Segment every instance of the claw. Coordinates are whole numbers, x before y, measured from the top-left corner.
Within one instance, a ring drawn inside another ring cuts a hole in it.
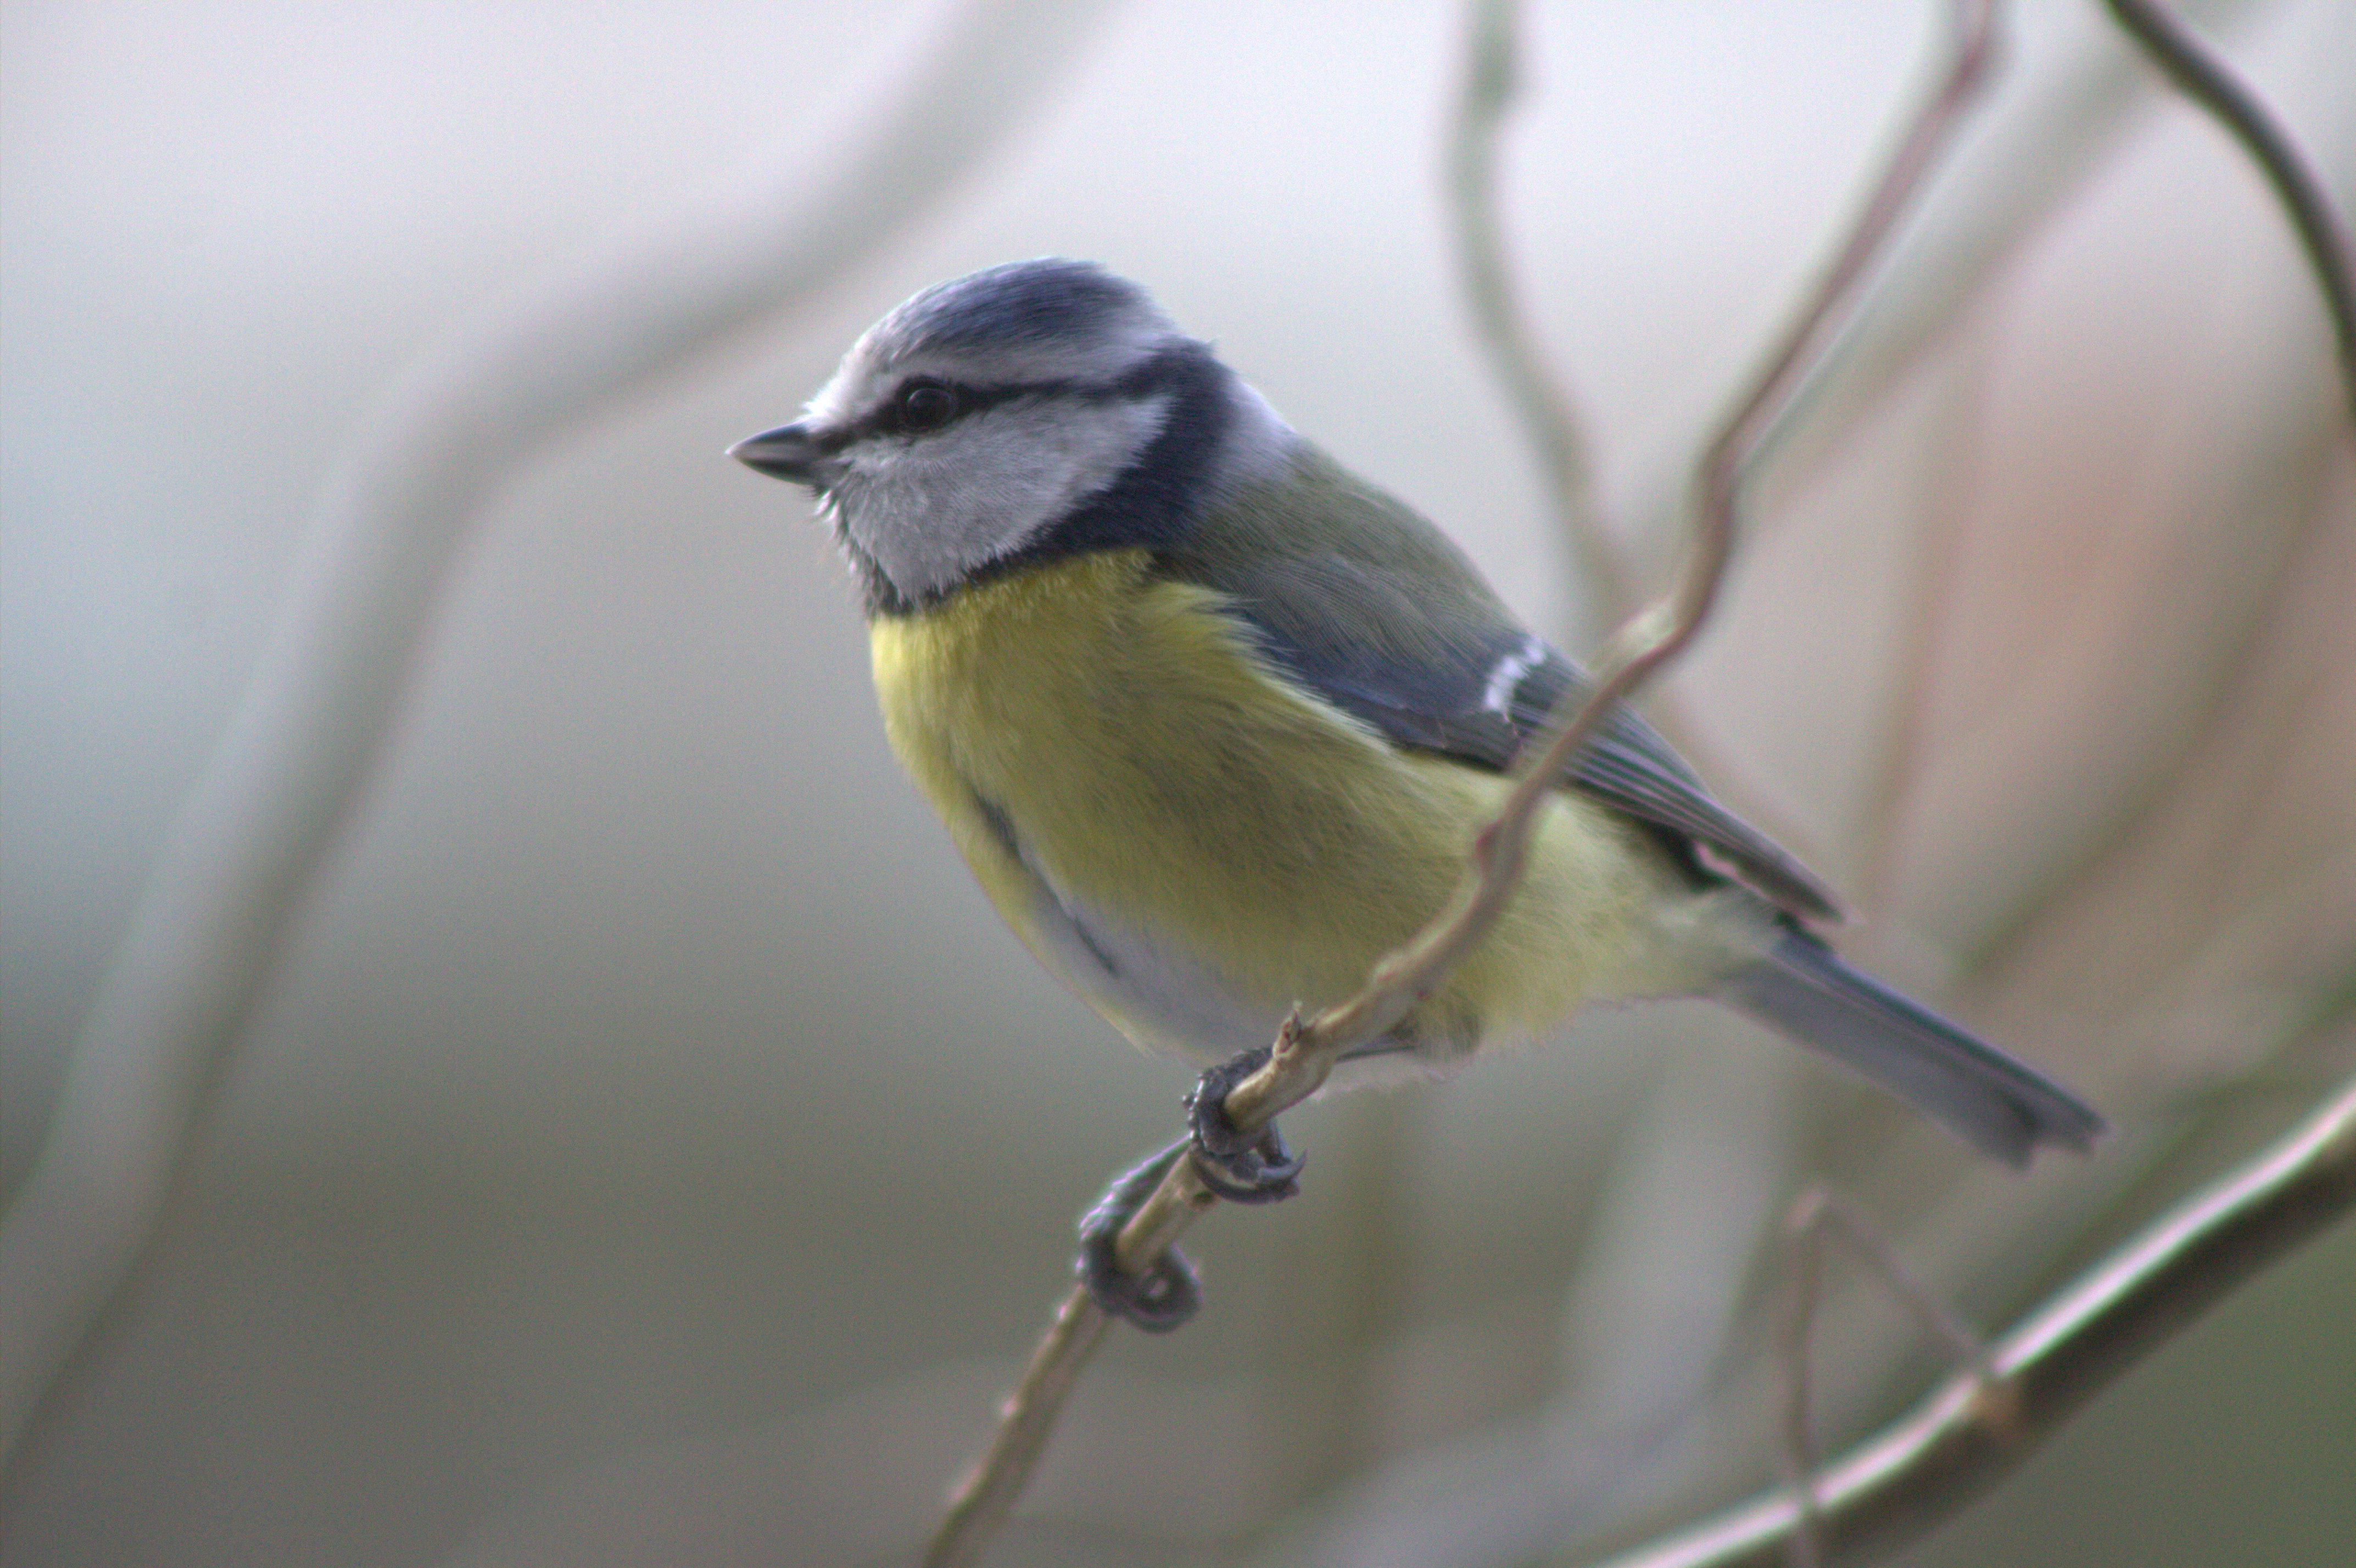
[[[1205,1071],[1186,1100],[1192,1131],[1190,1140],[1197,1172],[1206,1187],[1226,1200],[1239,1203],[1266,1203],[1295,1196],[1299,1190],[1297,1179],[1306,1160],[1290,1151],[1273,1120],[1255,1135],[1247,1136],[1235,1126],[1224,1109],[1224,1100],[1237,1084],[1264,1065],[1271,1054],[1269,1047],[1257,1047]]]
[[[1141,1274],[1123,1272],[1118,1261],[1118,1238],[1123,1227],[1147,1200],[1173,1164],[1194,1147],[1191,1137],[1173,1144],[1119,1178],[1079,1221],[1080,1246],[1075,1270],[1081,1283],[1098,1307],[1151,1333],[1173,1331],[1194,1315],[1201,1302],[1200,1285],[1189,1260],[1173,1244]]]

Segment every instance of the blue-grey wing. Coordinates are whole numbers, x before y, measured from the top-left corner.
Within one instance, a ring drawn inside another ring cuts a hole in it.
[[[1301,459],[1302,484],[1248,502],[1248,511],[1207,517],[1191,539],[1162,555],[1165,572],[1217,590],[1276,667],[1295,681],[1396,742],[1503,773],[1565,695],[1590,686],[1578,667],[1518,624],[1452,545],[1419,516],[1311,451]],[[1708,854],[1712,863],[1796,916],[1837,921],[1838,907],[1819,882],[1777,845],[1719,805],[1665,740],[1635,713],[1618,708],[1570,763],[1570,784]]]

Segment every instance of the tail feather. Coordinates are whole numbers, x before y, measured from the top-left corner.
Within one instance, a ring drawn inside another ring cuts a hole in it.
[[[1987,1153],[2019,1166],[2040,1146],[2060,1145],[2083,1150],[2104,1127],[2100,1116],[2061,1086],[1904,996],[1847,965],[1826,946],[1803,932],[1787,931],[1767,955],[1717,984],[1717,997],[1863,1074]]]

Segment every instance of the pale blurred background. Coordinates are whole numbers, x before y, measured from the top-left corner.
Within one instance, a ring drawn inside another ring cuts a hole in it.
[[[882,744],[852,595],[804,502],[719,454],[793,412],[862,326],[920,285],[1046,251],[1098,258],[1144,283],[1308,433],[1441,522],[1523,611],[1582,651],[1598,633],[1453,284],[1440,152],[1465,50],[1457,5],[1130,3],[1028,83],[1023,121],[942,198],[830,286],[514,468],[448,581],[391,740],[310,892],[195,1141],[155,1248],[37,1413],[0,1487],[0,1557],[12,1564],[850,1563],[905,1562],[1067,1276],[1071,1219],[1111,1172],[1174,1132],[1183,1070],[1139,1056],[1045,977],[999,925]],[[2009,71],[1878,295],[1878,323],[1793,431],[1719,624],[1668,693],[1706,767],[1858,907],[1851,950],[2087,1091],[2121,1129],[2094,1159],[1993,1170],[1786,1047],[1699,1006],[1604,1016],[1444,1086],[1315,1104],[1287,1122],[1312,1161],[1301,1200],[1198,1227],[1208,1309],[1169,1340],[1117,1332],[994,1563],[1528,1563],[1746,1494],[1772,1473],[1759,1328],[1780,1274],[1770,1227],[1811,1177],[1835,1177],[1887,1222],[1907,1263],[1987,1327],[2292,1118],[2356,1052],[2356,463],[2321,315],[2275,208],[2211,125],[2148,96],[2092,3],[2022,5]],[[67,1057],[154,856],[252,667],[324,475],[397,376],[479,311],[730,180],[793,182],[942,24],[937,5],[54,5],[0,7],[5,556],[0,556],[0,1181],[31,1168]],[[1920,4],[1533,5],[1526,100],[1505,141],[1506,226],[1544,339],[1584,410],[1607,505],[1646,572],[1660,571],[1689,453],[1841,215],[1933,37]],[[2356,1537],[2356,1236],[2343,1228],[2181,1340],[1911,1564],[2326,1563]],[[2315,156],[2345,211],[2356,171],[2356,5],[2286,0],[2203,10]],[[1830,1438],[1899,1409],[1940,1367],[1879,1299],[1846,1296],[1821,1325]]]

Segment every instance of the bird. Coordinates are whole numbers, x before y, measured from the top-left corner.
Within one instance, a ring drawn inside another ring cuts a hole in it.
[[[728,448],[746,466],[810,490],[862,594],[885,737],[1002,917],[1040,961],[1130,1040],[1204,1063],[1214,1103],[1294,1007],[1338,1001],[1441,907],[1521,749],[1589,676],[1518,620],[1439,528],[1302,437],[1205,342],[1186,336],[1142,288],[1094,262],[1051,256],[991,267],[919,291],[860,336],[798,419]],[[1542,1034],[1589,1004],[1713,997],[1865,1076],[1987,1154],[2018,1166],[2044,1146],[2087,1149],[2104,1123],[2071,1091],[1840,958],[1820,932],[1840,917],[1832,894],[1788,853],[1729,811],[1641,716],[1615,706],[1547,802],[1519,890],[1483,943],[1389,1032],[1338,1063],[1328,1088],[1448,1072],[1486,1043]],[[1277,1141],[1204,1151],[1249,1196],[1284,1196],[1299,1164]],[[1155,1303],[1122,1300],[1099,1255],[1091,1286],[1108,1307],[1157,1328]]]

